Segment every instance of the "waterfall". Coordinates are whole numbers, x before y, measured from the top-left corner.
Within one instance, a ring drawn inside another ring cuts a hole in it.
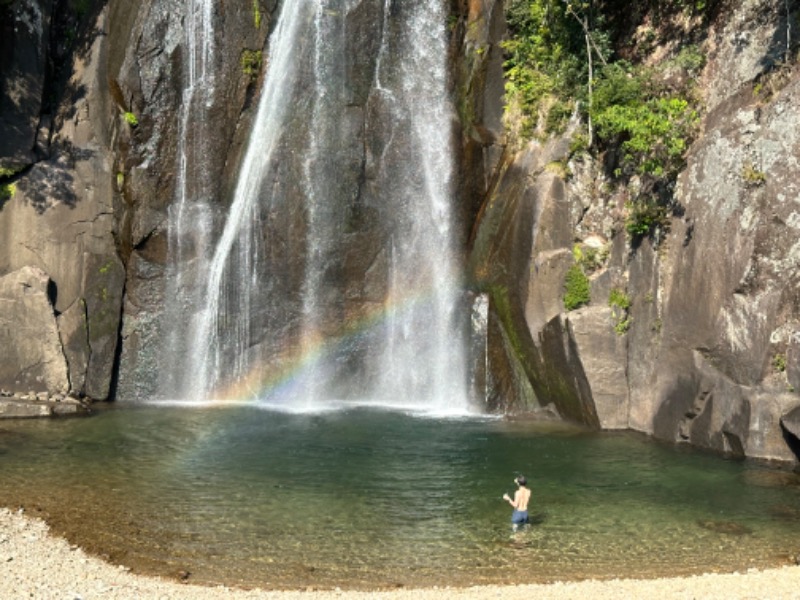
[[[411,131],[408,146],[403,153],[402,173],[387,173],[387,188],[399,174],[405,183],[396,191],[395,200],[407,207],[398,213],[403,218],[393,239],[391,265],[390,306],[394,307],[380,359],[380,394],[388,400],[407,394],[426,398],[440,410],[446,410],[457,399],[466,399],[465,349],[455,324],[460,293],[453,235],[453,160],[451,144],[452,112],[447,91],[447,70],[446,15],[443,2],[430,2],[412,12],[396,36],[387,38],[384,23],[384,37],[376,73],[376,88],[390,99],[395,123]],[[383,72],[391,68],[391,57],[403,57],[393,78]],[[403,299],[410,291],[427,300],[409,305]],[[391,3],[386,0],[385,16],[389,16]]]
[[[196,311],[203,301],[204,289],[200,281],[208,266],[213,222],[212,200],[208,191],[214,188],[209,177],[208,162],[209,146],[213,141],[207,127],[209,110],[214,104],[214,61],[215,57],[213,11],[213,0],[186,0],[184,43],[187,50],[182,101],[179,113],[179,129],[175,200],[169,209],[168,224],[169,262],[167,272],[166,296],[169,300],[164,314],[166,338],[165,364],[160,373],[160,387],[162,395],[172,397],[198,393],[192,373],[194,348],[189,342],[191,335],[198,325]]]
[[[461,295],[453,219],[452,107],[447,92],[446,12],[443,1],[398,3],[387,0],[285,0],[270,38],[268,63],[244,158],[225,222],[203,268],[207,276],[188,340],[186,369],[193,383],[181,391],[186,398],[250,397],[266,403],[280,402],[311,409],[333,402],[372,403],[444,412],[465,412],[468,407],[464,332],[468,316],[458,308]]]

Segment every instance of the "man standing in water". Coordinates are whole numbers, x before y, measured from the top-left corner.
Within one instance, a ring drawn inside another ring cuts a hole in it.
[[[524,475],[519,475],[514,481],[518,487],[513,499],[507,494],[503,494],[503,499],[508,502],[514,509],[512,516],[512,523],[515,531],[520,525],[528,523],[528,504],[531,496],[531,492],[527,487],[527,481]]]

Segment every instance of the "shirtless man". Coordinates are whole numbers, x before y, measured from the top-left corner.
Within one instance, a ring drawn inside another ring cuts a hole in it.
[[[522,474],[514,480],[518,487],[513,499],[507,494],[503,494],[503,499],[508,502],[514,509],[512,516],[512,522],[514,529],[523,524],[528,523],[528,504],[531,496],[531,492],[527,487],[527,480]]]

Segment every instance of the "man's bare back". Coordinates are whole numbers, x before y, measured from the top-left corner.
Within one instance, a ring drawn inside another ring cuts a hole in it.
[[[512,505],[516,510],[521,511],[527,511],[528,505],[531,495],[531,491],[526,487],[521,487],[515,492],[514,499]]]

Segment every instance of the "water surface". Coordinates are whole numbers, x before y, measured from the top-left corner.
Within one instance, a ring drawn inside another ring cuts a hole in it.
[[[4,422],[0,427],[0,502],[46,516],[58,532],[94,552],[140,571],[171,575],[188,570],[193,581],[274,588],[308,587],[381,587],[547,581],[566,578],[658,576],[781,565],[798,550],[800,532],[800,481],[797,475],[652,442],[636,434],[588,432],[562,425],[483,419],[441,419],[367,409],[301,415],[272,412],[251,407],[203,408],[117,406],[85,419]],[[516,535],[510,530],[510,507],[500,499],[519,472],[529,477],[534,524]]]

